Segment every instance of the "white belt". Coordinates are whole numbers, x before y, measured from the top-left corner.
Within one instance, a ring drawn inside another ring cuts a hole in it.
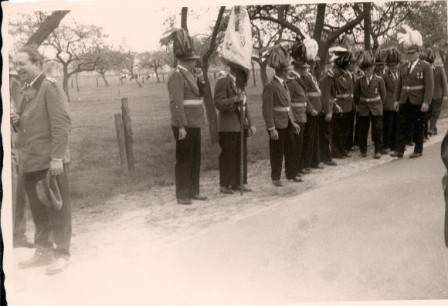
[[[291,103],[291,107],[295,108],[298,107],[306,107],[307,103],[308,102],[298,102],[294,103]]]
[[[306,96],[309,97],[320,97],[321,95],[321,93],[319,92],[310,92],[306,93]]]
[[[418,85],[416,86],[403,86],[402,88],[405,90],[419,90],[424,89],[424,85]]]
[[[336,98],[345,98],[343,99],[348,98],[352,98],[353,96],[353,94],[344,94],[342,95],[336,95]]]
[[[274,107],[274,111],[283,112],[289,112],[290,108],[291,107]]]
[[[368,98],[360,97],[360,101],[364,102],[368,102],[366,103],[371,102],[379,101],[382,99],[380,98],[382,97],[378,96],[373,98]]]
[[[183,102],[184,106],[191,106],[202,105],[202,99],[192,99],[190,100],[184,100]]]

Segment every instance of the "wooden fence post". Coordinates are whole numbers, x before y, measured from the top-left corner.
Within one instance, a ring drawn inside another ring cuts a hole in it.
[[[99,84],[98,77],[96,77],[96,87],[99,87]]]
[[[132,129],[130,115],[129,116],[130,110],[129,104],[127,98],[122,98],[122,117],[124,129],[125,140],[126,148],[126,152],[128,168],[131,171],[135,170],[134,169],[134,161],[133,148]]]
[[[127,173],[128,171],[127,158],[126,151],[125,136],[123,123],[122,116],[121,114],[116,114],[114,115],[115,119],[115,124],[117,135],[117,139],[119,151],[121,168],[124,173]]]

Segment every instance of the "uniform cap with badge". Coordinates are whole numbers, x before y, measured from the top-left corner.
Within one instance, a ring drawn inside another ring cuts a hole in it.
[[[396,65],[400,63],[401,61],[402,56],[400,52],[394,47],[391,48],[386,50],[386,61],[387,65]]]
[[[366,69],[372,67],[376,64],[376,61],[374,53],[370,50],[364,50],[362,53],[362,60],[360,64],[361,69]]]
[[[345,48],[338,46],[329,49],[329,53],[332,54],[331,59],[332,60],[333,60],[336,65],[342,69],[347,69],[349,65],[354,59],[354,58],[351,52]]]
[[[317,59],[318,48],[318,44],[316,40],[312,39],[311,37],[304,33],[304,39],[296,38],[297,42],[293,45],[291,51],[291,55],[294,60],[294,66],[299,67],[310,67],[309,62],[315,62]]]

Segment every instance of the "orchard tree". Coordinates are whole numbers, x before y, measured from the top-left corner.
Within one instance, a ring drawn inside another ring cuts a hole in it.
[[[158,83],[160,83],[159,70],[163,68],[164,65],[168,65],[173,68],[174,64],[174,61],[171,53],[166,50],[160,50],[158,51],[146,52],[139,54],[139,67],[142,69],[150,69],[154,70]]]
[[[124,58],[122,62],[121,61],[120,69],[123,73],[131,75],[131,79],[135,80],[139,88],[142,88],[142,84],[140,83],[138,79],[139,59],[139,55],[137,52],[129,51],[124,54]]]
[[[97,62],[95,69],[101,76],[106,86],[109,86],[108,80],[106,78],[106,73],[110,71],[119,70],[122,64],[125,59],[125,55],[122,51],[118,49],[114,49],[113,47],[109,46],[105,46],[98,50],[99,54]]]

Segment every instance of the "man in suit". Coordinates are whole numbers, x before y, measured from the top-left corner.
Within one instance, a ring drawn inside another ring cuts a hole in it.
[[[425,122],[425,136],[437,134],[437,122],[440,115],[443,103],[444,102],[448,101],[447,78],[443,66],[435,66],[434,63],[435,59],[435,55],[432,49],[428,48],[425,53],[425,59],[431,66],[433,70],[434,82],[434,88],[432,100],[428,112],[427,119]]]
[[[43,56],[34,48],[24,47],[17,52],[15,60],[15,67],[20,79],[27,83],[17,114],[11,120],[18,132],[19,167],[24,177],[26,193],[29,201],[35,227],[35,234],[34,243],[37,248],[34,254],[30,259],[19,263],[19,268],[29,268],[38,266],[49,265],[46,271],[47,274],[55,274],[64,270],[68,265],[70,254],[69,250],[72,230],[69,179],[69,163],[68,138],[71,126],[71,122],[67,98],[54,79],[47,77],[43,72]],[[47,175],[55,176],[62,201],[62,207],[59,209],[51,205],[47,207],[39,195],[37,185],[48,176]],[[49,241],[51,232],[53,236],[53,241]],[[53,243],[57,246],[53,250]]]
[[[271,67],[275,69],[275,74],[273,80],[264,87],[262,98],[262,112],[269,136],[270,159],[271,169],[271,176],[274,186],[278,187],[282,187],[281,174],[284,157],[285,161],[285,173],[288,180],[302,183],[302,179],[298,176],[297,163],[297,158],[294,154],[295,139],[293,134],[300,134],[300,129],[299,124],[295,123],[291,107],[291,99],[288,87],[286,83],[287,78],[292,68],[291,61],[287,51],[282,46],[278,46],[271,51],[268,62]]]
[[[241,141],[243,141],[244,152],[243,153],[243,191],[247,192],[252,191],[247,185],[247,136],[255,134],[256,130],[252,123],[246,98],[245,89],[249,76],[249,70],[229,63],[230,71],[226,76],[218,80],[215,86],[214,97],[215,106],[219,112],[218,118],[219,126],[219,141],[221,148],[221,153],[219,159],[220,187],[220,192],[227,194],[233,194],[235,190],[240,189],[241,184],[240,180],[241,162]],[[244,112],[244,122],[245,136],[241,140],[241,124],[240,120],[241,116],[241,112]],[[243,111],[240,108],[240,102],[244,103]]]
[[[200,194],[200,188],[199,184],[200,178],[201,150],[201,127],[204,122],[204,113],[203,104],[198,85],[198,81],[191,72],[195,69],[197,59],[200,58],[191,50],[184,50],[184,52],[179,52],[175,51],[178,61],[177,67],[170,75],[167,84],[169,95],[172,129],[176,143],[176,163],[175,168],[176,196],[178,204],[185,205],[191,205],[193,200],[206,200],[207,198]]]
[[[445,245],[448,249],[448,132],[444,137],[444,138],[441,145],[441,157],[445,167],[447,171],[444,176],[442,180],[442,184],[444,191],[445,205],[446,203],[445,210],[444,235],[445,243]]]
[[[397,133],[398,125],[398,114],[394,106],[395,98],[394,98],[398,80],[398,67],[401,60],[401,55],[395,47],[387,50],[386,58],[387,70],[382,76],[386,87],[386,96],[383,102],[383,146],[385,153],[396,150]]]
[[[416,158],[422,156],[423,151],[424,129],[424,121],[428,110],[432,100],[434,86],[433,71],[429,63],[419,59],[419,54],[421,46],[413,44],[408,44],[406,52],[408,60],[408,63],[402,67],[398,76],[397,87],[395,94],[395,109],[399,111],[399,130],[397,146],[397,150],[390,155],[394,157],[402,158],[405,150],[407,136],[413,126],[415,144],[414,151],[409,158]]]
[[[386,92],[384,81],[381,76],[374,74],[375,58],[371,51],[366,51],[365,50],[361,67],[364,72],[364,76],[356,80],[354,95],[354,100],[357,107],[359,119],[360,133],[359,139],[360,153],[362,157],[367,157],[367,143],[370,120],[372,123],[372,132],[375,149],[374,158],[380,158],[383,148],[383,139],[382,123],[383,107],[382,102],[385,98]]]
[[[353,93],[354,85],[352,77],[348,72],[348,68],[350,64],[354,59],[352,54],[344,48],[341,48],[335,52],[336,57],[334,61],[334,65],[323,77],[320,82],[320,86],[322,93],[322,103],[325,105],[332,105],[333,111],[336,114],[331,115],[332,126],[331,149],[331,154],[333,158],[342,158],[350,157],[350,154],[346,150],[345,145],[347,142],[350,121],[349,119],[353,109]]]

